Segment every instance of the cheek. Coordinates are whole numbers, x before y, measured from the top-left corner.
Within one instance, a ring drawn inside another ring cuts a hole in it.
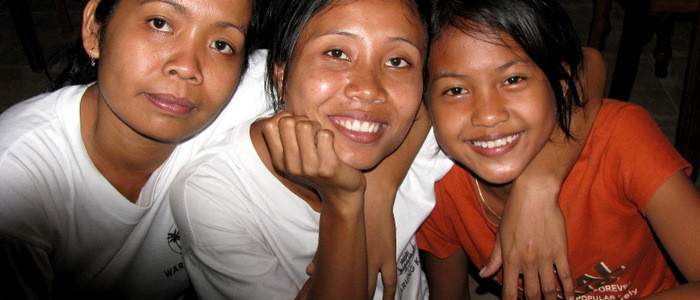
[[[209,78],[208,83],[206,83],[206,90],[209,97],[211,99],[215,102],[221,104],[225,103],[232,95],[239,83],[240,75],[240,64],[235,64],[227,63],[225,68],[215,66],[207,68],[208,72],[204,74],[205,81]],[[221,63],[216,65],[221,66]]]

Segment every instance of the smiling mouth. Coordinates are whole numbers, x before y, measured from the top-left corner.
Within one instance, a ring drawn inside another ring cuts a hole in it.
[[[475,146],[483,148],[490,149],[503,146],[508,144],[512,142],[516,139],[521,135],[521,133],[517,133],[517,134],[512,135],[502,138],[493,140],[485,141],[471,141],[469,142]]]
[[[375,133],[381,130],[385,126],[381,123],[364,121],[356,120],[332,120],[337,124],[349,130],[357,132],[366,133]]]

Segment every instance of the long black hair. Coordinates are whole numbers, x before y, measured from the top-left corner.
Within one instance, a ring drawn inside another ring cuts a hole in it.
[[[273,101],[274,110],[280,110],[280,99],[284,94],[284,85],[281,90],[277,90],[278,84],[274,74],[274,66],[285,66],[285,77],[290,62],[293,58],[295,47],[303,29],[312,17],[332,6],[356,0],[341,1],[337,0],[273,0],[272,10],[267,14],[266,30],[270,35],[269,50],[267,58],[267,74],[266,87],[268,94]],[[421,20],[428,42],[430,30],[431,2],[427,0],[403,0]],[[426,73],[427,59],[424,59],[423,73],[425,78]],[[428,51],[429,45],[426,45],[426,56]],[[281,82],[287,82],[283,78]]]
[[[567,136],[570,137],[570,121],[573,106],[583,106],[577,87],[582,69],[582,49],[577,35],[566,12],[556,0],[442,0],[437,2],[432,18],[434,26],[433,38],[437,39],[450,27],[456,28],[467,34],[483,34],[493,38],[503,33],[510,35],[522,48],[547,77],[556,97],[557,119],[559,125]],[[567,88],[562,87],[561,80],[566,83]]]
[[[99,66],[99,60],[95,60],[95,66],[91,66],[91,59],[87,52],[83,48],[82,38],[78,38],[70,44],[63,53],[58,55],[58,59],[52,63],[59,67],[63,67],[63,71],[54,79],[50,88],[53,91],[69,85],[87,84],[97,80],[97,69]],[[248,66],[248,56],[253,51],[256,46],[255,39],[260,26],[260,15],[261,0],[251,0],[252,8],[250,22],[245,39],[245,44],[243,50],[243,59],[241,67],[241,73],[244,73]],[[101,0],[96,8],[95,15],[95,21],[101,26],[98,32],[101,43],[116,8],[121,0]]]

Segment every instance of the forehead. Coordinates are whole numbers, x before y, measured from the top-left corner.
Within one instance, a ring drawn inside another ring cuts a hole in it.
[[[450,26],[439,36],[433,39],[431,47],[431,63],[439,62],[440,58],[457,56],[465,58],[472,57],[476,59],[483,60],[487,57],[502,56],[513,56],[518,57],[523,60],[530,60],[530,58],[520,45],[508,34],[500,31],[480,28],[465,30]]]
[[[409,38],[414,42],[423,44],[427,39],[427,33],[417,12],[404,0],[344,0],[334,2],[323,10],[313,15],[303,29],[304,34],[315,34],[309,31],[348,30],[354,28],[370,28],[373,33],[382,32],[393,35]]]

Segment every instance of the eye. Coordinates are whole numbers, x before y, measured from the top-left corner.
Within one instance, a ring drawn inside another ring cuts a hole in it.
[[[217,40],[211,43],[210,46],[211,47],[222,53],[230,55],[236,54],[234,48],[227,43],[226,42]]]
[[[405,59],[399,57],[395,57],[388,60],[385,64],[385,66],[390,67],[398,68],[402,68],[412,66],[412,64],[410,63]]]
[[[511,85],[516,84],[524,80],[525,80],[525,78],[520,76],[512,76],[508,78],[507,78],[505,82],[506,85]]]
[[[349,58],[345,52],[339,49],[333,49],[326,52],[325,53],[325,54],[337,59],[348,60],[349,60]]]
[[[467,90],[460,87],[454,87],[447,89],[444,93],[443,91],[443,95],[458,95],[467,93]]]
[[[148,20],[148,22],[152,28],[158,31],[163,32],[171,32],[173,31],[172,27],[168,24],[168,22],[162,19],[158,18],[151,18],[153,19]]]

